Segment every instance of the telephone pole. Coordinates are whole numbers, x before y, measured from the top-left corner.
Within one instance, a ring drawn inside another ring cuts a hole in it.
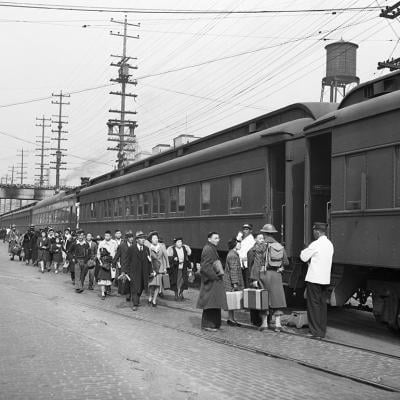
[[[12,167],[9,167],[9,172],[11,172],[11,180],[10,184],[13,185],[14,185],[14,170],[15,168],[13,164]],[[8,211],[11,211],[12,209],[12,199],[9,199],[9,207]],[[7,182],[7,177],[6,180]]]
[[[385,7],[385,9],[382,9],[380,15],[378,16],[389,19],[394,19],[400,16],[400,1],[399,1],[394,4],[395,5]],[[392,58],[390,59],[385,60],[387,61],[378,62],[377,70],[387,68],[391,71],[398,70],[400,69],[400,58]]]
[[[18,155],[17,153],[17,155],[21,157],[21,160],[19,165],[18,166],[19,171],[16,172],[17,177],[21,178],[20,179],[20,184],[23,185],[26,172],[26,170],[25,172],[26,166],[24,162],[24,157],[25,155],[23,147]]]
[[[53,123],[57,124],[57,129],[52,130],[53,133],[57,133],[57,138],[50,138],[57,141],[57,148],[51,148],[51,150],[56,152],[51,155],[55,155],[57,161],[53,162],[49,162],[56,165],[50,169],[56,169],[56,183],[55,188],[58,193],[60,186],[60,171],[67,169],[61,166],[67,164],[61,160],[66,155],[61,152],[68,150],[61,148],[61,141],[64,141],[68,139],[62,137],[62,135],[68,133],[66,130],[63,130],[63,125],[69,123],[62,119],[68,116],[63,116],[62,113],[63,105],[69,105],[69,102],[63,102],[63,98],[68,98],[71,96],[68,94],[63,94],[61,90],[59,94],[52,94],[53,98],[54,97],[59,99],[51,102],[55,104],[59,105],[59,111],[58,115],[53,115],[54,118],[58,118],[56,120],[52,120]]]
[[[39,187],[43,187],[45,179],[44,177],[45,157],[47,156],[46,151],[49,150],[46,145],[50,144],[49,137],[45,136],[45,129],[51,127],[51,124],[46,124],[46,122],[51,122],[51,119],[46,119],[44,115],[42,115],[42,118],[36,118],[36,121],[41,121],[35,125],[42,128],[41,138],[35,142],[40,144],[40,148],[35,149],[40,153],[35,155],[40,158],[40,163],[37,163],[38,167],[34,169],[40,170],[39,174],[34,176],[39,179],[38,180]]]
[[[121,85],[121,92],[111,91],[110,94],[121,96],[120,109],[110,109],[109,112],[119,114],[119,118],[109,119],[107,123],[108,129],[108,141],[117,142],[116,147],[108,147],[107,150],[117,151],[117,158],[118,168],[122,168],[133,158],[128,155],[134,153],[136,140],[134,131],[137,126],[137,121],[127,119],[127,115],[136,115],[136,111],[128,111],[126,108],[126,98],[129,97],[136,99],[137,95],[133,93],[126,93],[127,85],[137,85],[137,81],[131,78],[130,70],[139,68],[129,64],[129,60],[136,60],[136,58],[127,56],[127,38],[139,39],[139,35],[135,36],[128,35],[128,26],[140,27],[140,24],[134,24],[128,23],[127,16],[125,15],[124,21],[117,21],[112,18],[110,22],[123,25],[123,33],[110,31],[110,35],[123,37],[123,44],[122,55],[110,55],[120,60],[110,65],[118,68],[118,78],[110,80]]]

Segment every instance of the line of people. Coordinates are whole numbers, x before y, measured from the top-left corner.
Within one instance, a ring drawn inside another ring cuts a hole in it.
[[[113,237],[111,231],[105,231],[104,238],[80,231],[74,232],[67,228],[64,232],[56,232],[51,228],[37,232],[32,224],[23,235],[19,235],[14,224],[8,233],[10,258],[14,259],[16,246],[22,246],[25,262],[37,265],[42,273],[53,270],[56,274],[61,270],[71,273],[71,280],[77,293],[83,293],[85,280],[88,275],[88,289],[93,290],[95,281],[99,285],[102,301],[110,294],[113,283],[125,287],[126,301],[132,303],[132,310],[136,311],[140,305],[140,298],[144,292],[148,294],[147,304],[156,308],[158,296],[162,296],[165,288],[173,290],[177,301],[185,299],[183,293],[188,287],[188,281],[195,276],[190,259],[191,249],[180,236],[174,239],[174,244],[167,248],[156,230],[147,235],[142,231],[137,231],[135,235],[129,230],[123,239],[121,230],[116,230]],[[220,241],[219,232],[209,233],[207,242],[202,251],[200,266],[201,286],[196,307],[203,309],[201,328],[212,331],[218,330],[221,325],[221,310],[228,310],[229,315],[227,323],[231,326],[240,326],[235,317],[235,312],[228,309],[226,292],[240,291],[246,288],[266,289],[268,293],[268,310],[250,310],[250,321],[262,331],[271,327],[271,319],[275,317],[275,330],[280,332],[282,311],[287,307],[283,285],[282,274],[289,262],[285,249],[274,237],[278,232],[272,224],[266,224],[254,235],[252,224],[244,224],[239,234],[228,242],[229,251],[223,266],[217,247]],[[326,308],[333,252],[333,246],[326,236],[326,224],[314,223],[313,230],[315,241],[300,253],[301,260],[309,265],[306,277],[308,318],[311,336],[324,337],[326,332]]]

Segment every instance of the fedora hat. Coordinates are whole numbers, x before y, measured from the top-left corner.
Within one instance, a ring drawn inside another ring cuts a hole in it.
[[[141,231],[137,231],[135,235],[135,239],[144,238],[146,238],[146,234],[143,231],[139,230]]]
[[[278,232],[274,226],[275,225],[270,224],[266,224],[261,228],[260,232],[267,233],[278,233]]]

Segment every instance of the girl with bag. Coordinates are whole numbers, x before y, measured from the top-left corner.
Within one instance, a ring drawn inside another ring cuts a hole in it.
[[[231,292],[240,291],[244,289],[244,285],[243,280],[241,264],[239,253],[241,246],[241,242],[234,238],[228,243],[228,247],[229,251],[227,257],[225,267],[224,280],[224,284],[226,292]],[[234,310],[228,310],[229,317],[228,318],[227,324],[231,326],[241,326],[235,319]]]
[[[150,294],[148,304],[154,307],[158,306],[157,305],[157,298],[161,288],[162,288],[162,276],[166,273],[169,266],[168,256],[167,251],[164,244],[159,242],[159,233],[154,231],[149,234],[148,239],[150,243],[149,249],[150,251],[151,264],[152,270],[150,274],[149,284]]]
[[[41,233],[41,235],[38,240],[37,244],[38,250],[38,264],[41,272],[44,273],[46,267],[47,271],[51,271],[50,262],[50,241],[47,236],[47,232],[43,230]]]
[[[167,252],[168,254],[170,267],[168,271],[170,278],[170,287],[175,293],[175,299],[176,301],[184,299],[183,294],[184,290],[188,290],[188,283],[189,275],[188,271],[190,267],[189,257],[191,254],[191,250],[189,246],[183,244],[183,238],[179,237],[174,239],[174,245],[168,248]]]
[[[61,239],[60,237],[55,237],[55,242],[50,245],[50,252],[52,255],[52,266],[54,267],[54,271],[57,275],[59,271],[59,268],[61,268],[63,264],[62,244]]]

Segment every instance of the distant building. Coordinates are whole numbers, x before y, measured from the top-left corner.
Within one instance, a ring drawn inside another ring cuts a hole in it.
[[[151,156],[152,154],[151,152],[142,150],[142,151],[136,153],[134,161],[138,161],[142,160]]]
[[[183,134],[174,138],[174,147],[176,148],[188,143],[192,142],[200,138],[193,135]]]
[[[152,148],[152,154],[155,155],[167,150],[171,149],[171,146],[167,144],[158,144]]]

